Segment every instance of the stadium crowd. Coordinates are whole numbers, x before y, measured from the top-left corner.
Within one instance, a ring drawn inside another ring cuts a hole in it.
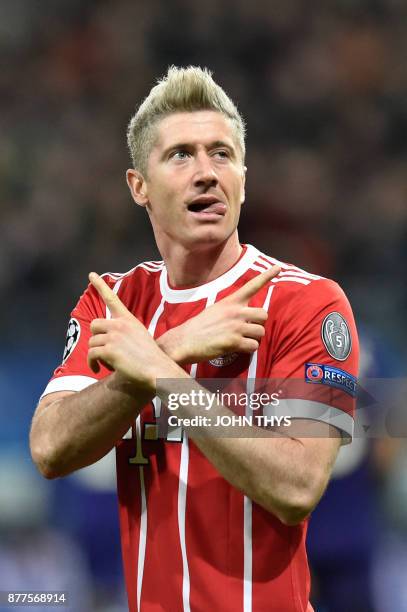
[[[82,293],[89,271],[125,271],[142,260],[157,258],[146,217],[132,205],[123,175],[130,161],[125,144],[125,128],[135,106],[169,65],[206,65],[237,103],[248,125],[248,185],[240,232],[241,240],[311,271],[337,279],[349,295],[357,321],[365,328],[365,358],[375,362],[374,377],[402,376],[407,337],[405,319],[407,288],[404,274],[407,256],[407,77],[404,59],[407,52],[407,6],[400,0],[369,0],[323,1],[287,0],[283,3],[206,0],[198,6],[184,0],[161,1],[43,0],[40,8],[28,0],[8,0],[0,4],[0,46],[3,59],[0,80],[0,308],[2,327],[0,354],[0,387],[3,399],[0,411],[3,421],[15,415],[19,426],[2,431],[0,458],[12,448],[25,448],[19,455],[26,471],[29,459],[25,447],[30,413],[21,413],[22,393],[31,392],[30,409],[49,375],[48,366],[63,347],[65,328],[74,298]],[[47,510],[38,510],[38,524],[26,524],[26,531],[47,530],[46,546],[63,547],[63,538],[67,538],[66,564],[83,568],[80,588],[95,610],[124,610],[113,488],[95,488],[95,469],[91,489],[74,477],[65,483],[49,483],[51,494]],[[373,606],[380,612],[407,610],[407,593],[402,591],[402,568],[407,566],[407,516],[406,445],[402,442],[368,450],[379,520],[384,524],[382,546],[370,570]],[[30,563],[18,537],[0,542],[0,576],[18,575],[17,556]],[[0,494],[0,530],[8,531],[12,514],[1,500],[5,486]],[[92,523],[95,495],[102,496],[105,513]],[[17,496],[27,483],[16,476],[14,504],[28,504]],[[322,600],[317,612],[334,610]],[[63,506],[69,510],[67,520],[60,520]],[[50,524],[65,535],[48,533]],[[69,508],[66,501],[75,498],[77,506]],[[21,522],[9,528],[21,532]],[[8,578],[14,589],[23,586]],[[0,591],[9,588],[0,578]],[[101,562],[107,550],[111,561]],[[99,478],[111,473],[108,466]]]

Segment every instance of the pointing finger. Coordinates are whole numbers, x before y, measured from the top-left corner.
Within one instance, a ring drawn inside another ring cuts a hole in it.
[[[100,296],[110,311],[113,318],[129,314],[128,310],[121,301],[118,297],[98,274],[94,272],[89,273],[89,280]]]
[[[279,266],[275,265],[269,269],[250,280],[242,287],[234,293],[234,297],[236,297],[239,299],[247,301],[253,296],[265,285],[276,276],[280,273],[281,269]]]

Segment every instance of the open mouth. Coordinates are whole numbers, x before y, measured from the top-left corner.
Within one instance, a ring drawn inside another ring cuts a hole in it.
[[[188,205],[188,211],[195,213],[201,213],[222,215],[223,216],[226,212],[226,205],[219,201],[214,198],[206,198],[208,199],[200,198],[202,199],[197,199]]]
[[[201,212],[213,205],[211,204],[210,204],[202,202],[198,202],[188,205],[188,210],[192,211],[193,212]]]

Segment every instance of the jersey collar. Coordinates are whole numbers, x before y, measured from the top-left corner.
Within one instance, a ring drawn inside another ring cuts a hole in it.
[[[218,293],[222,290],[234,284],[238,278],[242,276],[251,266],[260,254],[258,250],[252,245],[247,245],[246,251],[236,264],[221,276],[203,285],[186,289],[174,289],[169,286],[166,267],[163,268],[160,277],[160,290],[165,301],[171,303],[179,303],[192,302],[208,298]]]

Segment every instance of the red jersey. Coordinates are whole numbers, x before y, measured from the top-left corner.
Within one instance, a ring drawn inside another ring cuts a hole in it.
[[[176,430],[171,432],[167,439],[158,438],[154,422],[160,411],[160,403],[156,400],[144,408],[134,425],[116,447],[119,508],[123,557],[130,612],[206,612],[210,610],[225,612],[303,612],[312,610],[309,601],[310,580],[305,547],[307,520],[296,526],[288,526],[228,483],[187,436]],[[145,262],[124,275],[106,274],[104,278],[126,306],[156,338],[243,286],[249,279],[278,262],[282,271],[250,300],[250,305],[265,308],[269,314],[265,327],[266,333],[254,355],[235,354],[185,367],[194,378],[247,379],[248,391],[254,379],[296,380],[303,383],[276,407],[268,406],[264,412],[324,421],[337,427],[345,439],[351,438],[353,429],[354,387],[358,361],[358,340],[351,308],[343,292],[335,282],[309,273],[265,255],[248,244],[238,262],[222,276],[202,286],[178,290],[170,287],[164,262]],[[79,391],[110,373],[104,368],[96,375],[87,367],[87,354],[91,320],[111,316],[93,287],[89,286],[72,312],[63,362],[56,370],[44,393],[64,390]],[[318,390],[317,396],[310,396],[307,389]]]

